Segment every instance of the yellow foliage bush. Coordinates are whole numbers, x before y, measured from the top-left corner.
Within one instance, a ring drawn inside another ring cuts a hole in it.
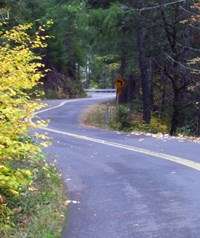
[[[155,133],[160,133],[165,134],[169,133],[169,125],[167,125],[167,123],[162,120],[161,119],[154,116],[152,116],[150,124],[150,132]]]
[[[17,167],[15,162],[32,157],[32,158],[40,151],[40,147],[33,143],[29,134],[29,130],[36,128],[42,124],[44,124],[44,122],[40,120],[34,123],[31,121],[34,111],[38,110],[42,107],[38,99],[31,99],[31,93],[34,87],[38,85],[39,81],[43,74],[40,69],[44,66],[40,63],[41,57],[35,55],[33,50],[47,46],[43,42],[44,37],[40,37],[39,32],[36,33],[34,38],[29,36],[28,31],[33,26],[29,24],[17,26],[9,30],[3,30],[3,23],[0,23],[0,195],[1,199],[0,204],[0,230],[9,228],[9,221],[8,217],[11,213],[6,204],[9,206],[9,200],[11,197],[19,195],[23,186],[31,183],[31,172],[27,169]],[[39,98],[39,93],[34,97]],[[42,26],[39,30],[44,31]]]

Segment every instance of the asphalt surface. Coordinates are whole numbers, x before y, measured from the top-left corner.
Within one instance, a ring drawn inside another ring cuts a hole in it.
[[[99,95],[91,99],[62,100],[48,101],[49,106],[55,107],[50,110],[41,112],[39,116],[44,119],[50,119],[51,121],[47,129],[52,139],[52,145],[46,150],[51,161],[57,159],[57,165],[63,175],[67,187],[69,203],[67,214],[67,223],[62,238],[200,238],[200,144],[170,137],[156,137],[115,132],[80,125],[81,116],[83,111],[92,104],[104,100],[109,94]]]

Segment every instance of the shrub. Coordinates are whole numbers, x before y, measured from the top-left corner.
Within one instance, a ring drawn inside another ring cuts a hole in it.
[[[97,107],[97,105],[90,107],[90,108],[87,113],[86,117],[84,121],[85,124],[90,124],[92,126],[100,126],[104,128],[105,128],[106,120],[106,106],[105,104],[101,104],[99,105]]]
[[[40,147],[33,143],[29,135],[29,130],[45,124],[44,122],[39,120],[34,123],[29,119],[33,117],[33,112],[40,109],[42,107],[38,99],[33,100],[31,97],[31,91],[36,98],[39,98],[40,94],[33,92],[34,87],[38,85],[39,81],[43,74],[40,70],[43,66],[40,62],[41,58],[33,53],[35,49],[45,47],[45,44],[41,41],[46,38],[43,36],[39,37],[39,32],[36,32],[34,40],[26,33],[32,28],[31,24],[17,26],[9,30],[2,30],[4,24],[0,23],[0,195],[1,199],[0,204],[0,230],[8,230],[11,224],[9,217],[13,212],[9,209],[11,197],[19,196],[24,186],[30,184],[32,180],[32,174],[29,169],[18,166],[20,160],[24,160],[34,158],[40,150]],[[44,31],[43,27],[39,26],[39,30]]]
[[[167,115],[165,117],[161,117],[158,113],[154,112],[150,124],[146,124],[143,120],[143,115],[141,111],[140,113],[139,107],[139,103],[137,102],[133,107],[133,104],[121,105],[115,105],[115,103],[110,103],[109,112],[109,127],[112,129],[116,130],[129,132],[136,131],[154,133],[161,133],[165,134],[169,132],[169,123],[168,121],[169,119]],[[84,122],[87,124],[94,126],[99,126],[105,129],[106,103],[102,103],[91,107],[86,113]],[[135,106],[135,110],[133,109]]]
[[[169,127],[165,121],[165,120],[159,117],[152,116],[150,124],[150,132],[153,133],[160,133],[164,134],[169,133]]]
[[[130,127],[130,121],[129,116],[130,118],[131,111],[129,107],[125,105],[116,105],[111,122],[111,127],[114,129],[118,130],[122,130]]]
[[[117,105],[111,121],[111,127],[116,130],[122,130],[130,132],[133,131],[137,131],[155,133],[162,133],[164,134],[169,132],[169,126],[166,118],[161,117],[155,113],[154,114],[151,119],[151,120],[150,124],[146,124],[143,120],[143,116],[141,112],[139,112],[138,108],[134,112],[133,106],[131,105]]]
[[[192,136],[193,134],[189,128],[185,127],[179,127],[177,130],[177,135],[180,136]]]

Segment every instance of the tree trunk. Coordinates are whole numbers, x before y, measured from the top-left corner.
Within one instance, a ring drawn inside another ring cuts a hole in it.
[[[122,87],[122,92],[119,96],[119,103],[127,103],[127,91],[128,93],[127,84],[127,79],[125,77],[126,69],[126,65],[125,52],[122,52],[121,65],[120,70],[120,74],[126,81],[126,85]]]
[[[177,64],[172,65],[174,66],[173,73],[173,77],[171,79],[174,95],[173,97],[173,101],[172,108],[173,106],[173,111],[171,119],[171,126],[170,135],[175,135],[178,127],[179,121],[180,109],[182,108],[180,107],[181,101],[181,90],[178,86],[178,82],[179,76],[177,66]]]
[[[168,77],[171,81],[174,95],[173,96],[173,101],[172,105],[173,111],[171,119],[171,124],[170,135],[175,135],[178,127],[180,114],[181,104],[181,97],[182,93],[181,90],[182,90],[186,87],[184,82],[182,82],[181,72],[179,68],[178,62],[180,62],[182,53],[180,51],[177,42],[178,44],[178,24],[180,16],[179,8],[177,4],[174,8],[174,16],[173,21],[169,23],[169,21],[164,10],[161,10],[163,25],[166,35],[171,51],[172,59],[170,62],[172,68],[171,73],[166,71],[165,72]],[[169,58],[167,57],[167,58],[169,62]]]
[[[146,63],[145,50],[144,46],[145,32],[143,28],[139,27],[137,30],[137,43],[139,55],[139,64],[141,80],[142,87],[143,101],[143,120],[148,124],[150,123],[151,119],[151,106],[152,108],[151,102],[150,85],[149,80],[147,67]]]
[[[150,57],[149,66],[149,88],[150,98],[151,106],[154,105],[154,99],[153,95],[154,87],[154,65],[155,67],[154,62],[152,58],[153,57]]]
[[[166,96],[166,77],[161,70],[160,75],[161,91],[161,96],[162,94],[161,99],[161,115],[163,116],[165,110]]]
[[[200,108],[198,108],[198,112],[197,121],[197,136],[200,136]]]
[[[131,102],[136,96],[136,84],[135,79],[133,75],[129,75],[129,78],[127,84],[128,89],[127,98],[128,102]]]
[[[178,127],[179,117],[180,110],[179,107],[179,91],[178,89],[174,89],[174,93],[173,108],[173,112],[171,120],[171,124],[170,135],[175,135]]]

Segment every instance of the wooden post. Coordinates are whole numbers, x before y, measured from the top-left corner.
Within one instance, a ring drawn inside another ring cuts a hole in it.
[[[121,94],[116,93],[116,104],[119,104],[119,95]]]
[[[106,105],[106,126],[107,130],[109,126],[109,111],[110,105],[108,102]]]

